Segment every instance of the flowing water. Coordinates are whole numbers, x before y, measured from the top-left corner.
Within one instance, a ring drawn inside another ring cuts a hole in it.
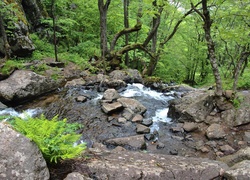
[[[94,89],[87,89],[81,86],[61,90],[55,94],[51,94],[37,99],[33,102],[14,108],[8,108],[4,110],[0,110],[0,116],[6,115],[17,116],[24,118],[28,115],[33,116],[43,113],[49,120],[57,114],[59,119],[67,119],[69,123],[74,122],[82,123],[83,127],[79,132],[82,136],[81,140],[87,143],[88,147],[92,146],[94,142],[99,142],[104,143],[108,139],[132,136],[137,135],[136,130],[136,123],[128,122],[124,124],[119,124],[116,119],[118,114],[114,114],[114,120],[108,120],[109,118],[102,110],[100,101],[102,98],[103,92],[98,92]],[[176,152],[178,149],[178,154],[184,155],[188,152],[194,153],[193,149],[187,147],[182,139],[177,137],[179,135],[171,133],[171,127],[177,125],[167,117],[169,101],[175,98],[176,92],[163,93],[152,90],[140,84],[129,84],[124,91],[120,92],[121,96],[135,99],[145,106],[147,110],[143,116],[146,119],[151,119],[154,123],[150,126],[151,132],[157,140],[166,146],[159,149],[156,144],[151,144],[153,140],[147,141],[147,151],[154,153],[172,154],[169,152]],[[76,102],[76,97],[83,96],[87,97],[87,102]]]
[[[168,109],[168,101],[174,99],[174,95],[173,97],[174,92],[166,93],[156,92],[158,91],[152,90],[142,85],[142,84],[135,83],[133,84],[129,84],[124,92],[121,93],[122,96],[127,97],[133,98],[137,100],[141,103],[147,108],[147,112],[145,114],[145,118],[152,118],[153,122],[153,124],[151,127],[151,133],[155,130],[159,131],[159,122],[167,123],[171,123],[171,119],[167,117]]]

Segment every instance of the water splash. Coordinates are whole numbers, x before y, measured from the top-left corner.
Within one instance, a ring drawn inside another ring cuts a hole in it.
[[[174,99],[173,94],[172,92],[166,93],[161,93],[146,87],[141,84],[136,83],[132,84],[129,84],[124,92],[121,93],[122,96],[127,97],[135,98],[136,99],[144,105],[147,109],[146,116],[148,116],[148,118],[152,118],[154,124],[150,127],[152,132],[159,129],[158,123],[161,122],[167,123],[171,123],[171,118],[168,118],[167,116],[169,108],[168,107],[168,101]]]
[[[19,117],[23,119],[25,119],[27,117],[32,117],[36,115],[41,112],[41,109],[28,109],[22,112],[17,112],[15,109],[11,108],[7,108],[5,109],[0,111],[0,116],[6,116],[15,117]],[[9,119],[10,118],[7,118],[2,121],[5,121]]]

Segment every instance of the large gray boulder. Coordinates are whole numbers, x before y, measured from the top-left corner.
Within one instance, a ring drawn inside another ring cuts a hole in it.
[[[15,2],[14,0],[15,6],[15,11],[12,12],[13,16],[18,17],[18,21],[12,20],[14,21],[10,22],[13,26],[12,28],[8,28],[9,26],[5,29],[7,36],[8,42],[10,46],[11,50],[11,55],[15,56],[22,57],[30,56],[35,49],[34,45],[29,36],[29,26],[24,9],[21,3],[21,2],[16,0]],[[4,44],[2,36],[0,36],[0,54],[5,54],[5,51]],[[5,21],[9,21],[9,18],[6,19],[4,18]],[[7,5],[9,2],[4,1]]]
[[[0,81],[0,100],[3,102],[9,103],[13,103],[13,102],[17,103],[21,101],[25,101],[43,94],[54,90],[58,88],[60,83],[48,77],[42,76],[35,73],[31,71],[23,70],[17,70],[7,79]]]
[[[48,180],[50,176],[46,163],[40,151],[36,145],[27,138],[13,130],[9,125],[4,123],[0,123],[0,141],[1,139],[0,147],[0,179],[19,180]]]
[[[170,104],[168,116],[172,117],[180,122],[205,122],[206,124],[221,123],[225,125],[231,126],[237,126],[244,125],[250,122],[250,111],[249,107],[250,97],[250,92],[248,91],[243,92],[239,93],[240,100],[236,99],[233,101],[239,101],[239,107],[235,108],[233,105],[232,100],[230,100],[225,97],[226,95],[220,97],[216,97],[213,91],[201,90],[196,90],[188,93],[183,97],[179,99],[171,100]]]
[[[116,70],[112,71],[109,75],[110,78],[114,80],[121,80],[127,83],[142,83],[143,81],[143,79],[139,71],[135,69],[128,69],[126,70]]]
[[[104,155],[104,158],[96,158],[88,162],[87,165],[92,173],[94,174],[96,179],[102,180],[106,179],[113,180],[129,180],[148,179],[167,180],[174,179],[181,180],[200,179],[205,180],[216,179],[220,179],[224,171],[228,169],[227,165],[221,162],[206,159],[196,158],[189,158],[176,156],[153,154],[144,153],[129,151],[120,151],[116,152],[112,151],[112,153]]]

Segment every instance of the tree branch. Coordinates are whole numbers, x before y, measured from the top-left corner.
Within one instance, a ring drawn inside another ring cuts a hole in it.
[[[138,31],[141,29],[141,24],[136,24],[134,27],[130,28],[126,28],[122,30],[116,34],[115,35],[111,43],[110,47],[110,51],[113,51],[117,41],[119,38],[120,37],[125,34],[126,34]]]
[[[147,53],[147,55],[148,53],[150,57],[154,58],[154,55],[148,50],[142,45],[144,44],[139,43],[135,43],[137,44],[128,45],[124,47],[118,51],[115,52],[116,55],[119,56],[129,51],[137,49],[141,50]]]
[[[174,35],[176,33],[179,26],[182,22],[189,14],[193,13],[194,9],[192,8],[195,8],[200,4],[202,3],[200,2],[198,3],[194,6],[182,16],[182,17],[176,24],[171,34],[162,42],[160,44],[161,47],[169,41]]]

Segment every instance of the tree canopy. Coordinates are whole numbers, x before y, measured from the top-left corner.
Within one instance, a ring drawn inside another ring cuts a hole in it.
[[[89,59],[94,57],[100,61],[99,66],[106,71],[113,69],[126,67],[139,69],[146,76],[155,76],[159,77],[166,82],[184,82],[193,85],[212,84],[210,83],[215,82],[216,91],[221,95],[222,90],[226,88],[236,90],[239,85],[242,88],[250,88],[250,81],[243,77],[250,77],[248,61],[250,53],[249,37],[250,35],[250,4],[248,0],[220,0],[216,1],[198,0],[174,0],[170,1],[162,0],[139,0],[135,1],[125,0],[121,1],[115,0],[100,0],[96,1],[78,0],[39,0],[48,14],[41,19],[43,26],[41,31],[37,32],[30,32],[34,42],[37,46],[34,56],[40,53],[39,56],[48,55],[47,50],[51,55],[55,49],[54,53],[59,59],[66,58],[86,65]],[[49,48],[41,50],[41,41],[54,45],[54,48]],[[4,10],[0,10],[0,20],[9,21],[3,16]],[[1,27],[1,34],[4,41],[4,34],[7,24]],[[7,5],[1,2],[1,8]]]

